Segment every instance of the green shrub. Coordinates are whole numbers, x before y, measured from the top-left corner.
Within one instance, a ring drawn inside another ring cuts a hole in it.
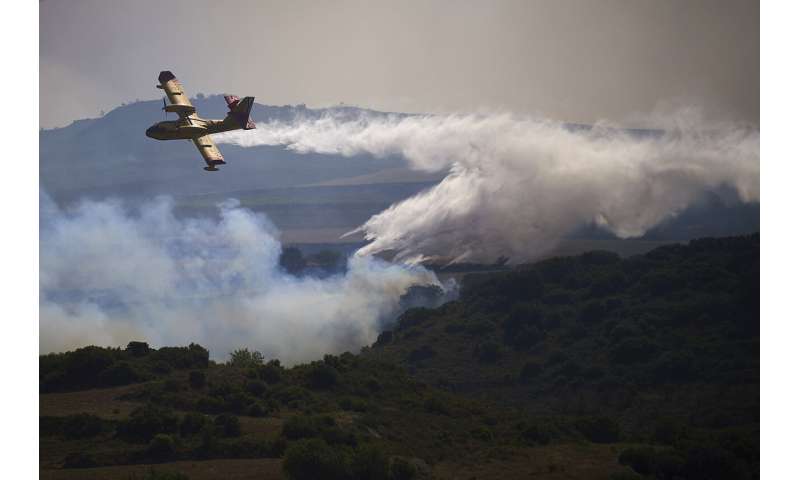
[[[89,438],[97,435],[103,431],[103,421],[95,415],[84,413],[80,413],[64,418],[61,430],[64,436],[68,438]]]
[[[241,428],[239,420],[235,415],[224,413],[215,417],[214,423],[218,428],[223,436],[230,437],[238,437],[241,433]]]
[[[208,350],[199,345],[193,343],[186,347],[163,347],[150,354],[149,359],[154,362],[164,362],[174,369],[182,369],[199,368],[203,369],[208,368],[209,358],[209,354]]]
[[[246,385],[246,390],[252,395],[257,397],[261,397],[266,393],[267,389],[267,385],[264,381],[260,380],[249,380]]]
[[[149,458],[159,461],[163,461],[171,458],[175,455],[176,451],[175,441],[172,436],[165,434],[156,434],[150,442],[147,448],[147,454]]]
[[[552,426],[539,422],[523,422],[518,425],[521,439],[526,443],[536,445],[547,445],[555,438],[556,434],[555,430]]]
[[[383,450],[376,446],[372,445],[360,445],[355,451],[352,463],[352,478],[359,480],[389,480],[390,476],[390,463],[389,458]]]
[[[163,433],[167,434],[176,432],[178,428],[178,418],[175,413],[168,409],[150,404],[135,409],[126,420],[121,423],[118,427],[118,433],[125,438],[135,441],[147,442],[157,434]]]
[[[417,469],[410,462],[405,459],[397,456],[391,463],[390,472],[390,480],[413,480],[417,475]]]
[[[620,430],[618,422],[610,417],[598,416],[593,417],[584,417],[576,420],[574,425],[576,429],[590,441],[596,443],[611,443],[619,440]]]
[[[227,365],[239,368],[248,368],[261,366],[264,361],[263,355],[257,351],[250,351],[246,348],[236,350],[230,353],[230,358]]]
[[[267,442],[250,438],[241,438],[230,444],[229,451],[229,455],[234,458],[263,458],[269,456],[269,446]]]
[[[144,342],[136,341],[132,341],[127,344],[126,350],[131,356],[136,357],[140,357],[145,356],[150,353],[150,349],[148,343]]]
[[[299,440],[287,448],[282,465],[285,473],[292,480],[317,480],[321,479],[334,480],[347,480],[351,477],[352,454],[346,449],[341,447],[332,447],[320,439],[315,438]]]
[[[202,413],[190,412],[184,415],[180,425],[180,434],[183,436],[191,436],[200,433],[205,427],[207,425],[211,423],[208,417]]]
[[[736,457],[734,454],[727,450],[713,445],[703,445],[690,448],[686,453],[686,462],[684,468],[684,476],[691,479],[698,478],[737,480],[751,478],[751,473],[745,461]]]
[[[203,429],[201,433],[201,443],[194,451],[194,455],[198,458],[205,459],[212,458],[219,455],[222,449],[217,436],[217,429],[210,424],[207,424]]]
[[[63,466],[65,469],[78,468],[91,468],[97,466],[97,462],[94,457],[90,454],[85,452],[75,452],[68,454],[65,458]]]
[[[424,405],[425,410],[431,413],[443,415],[450,415],[451,411],[446,401],[442,397],[437,395],[434,395],[429,397],[425,400]]]
[[[523,367],[520,372],[519,377],[523,383],[527,383],[538,377],[543,371],[543,367],[540,363],[536,362],[527,362]]]
[[[345,397],[339,401],[339,406],[344,410],[359,412],[365,412],[368,408],[367,402],[359,398]]]
[[[436,356],[436,352],[433,348],[428,345],[424,345],[413,350],[408,354],[407,359],[410,362],[414,363],[418,362],[435,357]]]
[[[259,403],[255,403],[250,404],[246,409],[246,415],[252,417],[263,417],[266,413],[266,409]]]
[[[280,382],[283,374],[283,368],[281,365],[279,360],[273,359],[268,362],[264,365],[257,367],[257,377],[269,384],[274,384]]]
[[[392,330],[387,330],[380,333],[377,338],[375,344],[377,346],[382,346],[390,344],[392,342],[393,334]]]
[[[205,395],[197,399],[196,404],[196,409],[204,413],[213,414],[220,413],[225,410],[225,404],[224,400],[216,397],[209,396],[205,396]]]
[[[50,436],[63,434],[64,417],[50,416],[39,416],[39,436]]]
[[[335,387],[340,381],[340,375],[336,369],[330,365],[315,361],[309,373],[309,385],[315,389],[329,389]]]
[[[502,347],[497,342],[491,341],[483,342],[475,346],[473,354],[480,362],[489,363],[496,363],[501,357],[503,353]]]
[[[207,379],[205,372],[199,371],[191,371],[189,374],[189,385],[194,389],[201,389],[205,387]]]
[[[675,449],[658,449],[651,447],[643,446],[641,447],[631,447],[622,451],[618,459],[619,463],[623,465],[629,466],[636,472],[644,476],[654,475],[658,478],[664,478],[669,479],[684,476],[686,463],[685,459]],[[689,474],[688,478],[733,478],[731,477],[717,477],[713,476],[707,477],[703,475],[696,477]]]
[[[621,364],[630,364],[645,361],[652,357],[657,350],[657,346],[645,337],[640,336],[638,337],[632,337],[623,339],[615,346],[610,350],[610,358],[613,362]]]
[[[470,431],[470,435],[475,439],[485,442],[490,442],[493,438],[492,431],[488,428],[484,426],[480,426]]]

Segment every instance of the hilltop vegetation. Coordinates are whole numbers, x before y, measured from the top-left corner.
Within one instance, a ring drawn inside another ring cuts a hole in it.
[[[466,275],[460,299],[435,309],[415,308],[406,311],[371,347],[288,368],[253,351],[237,349],[223,365],[209,360],[208,352],[198,345],[153,349],[143,342],[131,342],[126,349],[91,347],[40,357],[40,389],[47,396],[100,395],[98,387],[114,387],[121,411],[109,415],[90,403],[68,412],[40,412],[41,468],[53,478],[76,478],[116,466],[157,463],[165,473],[189,462],[213,462],[223,459],[274,459],[271,472],[254,471],[252,477],[396,479],[437,477],[528,478],[533,473],[544,478],[757,478],[759,457],[759,238],[754,236],[704,240],[662,248],[627,260],[605,251],[553,259],[500,272]]]

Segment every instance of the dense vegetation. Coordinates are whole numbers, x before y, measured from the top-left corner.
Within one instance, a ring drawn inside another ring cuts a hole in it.
[[[118,399],[138,406],[116,418],[88,413],[40,417],[41,440],[63,447],[62,468],[227,458],[282,458],[283,473],[290,478],[392,479],[423,478],[433,474],[432,467],[453,463],[502,465],[528,461],[519,453],[572,445],[610,444],[618,463],[605,474],[614,478],[757,478],[759,457],[759,238],[753,236],[721,239],[703,239],[625,259],[606,252],[590,252],[577,257],[557,258],[500,272],[469,275],[463,278],[461,298],[435,309],[412,308],[360,354],[326,355],[322,360],[288,368],[247,349],[234,351],[225,365],[209,361],[207,351],[199,346],[154,349],[138,341],[123,349],[91,347],[40,357],[40,386],[42,393],[124,385]],[[542,471],[558,476],[561,466],[550,464]]]

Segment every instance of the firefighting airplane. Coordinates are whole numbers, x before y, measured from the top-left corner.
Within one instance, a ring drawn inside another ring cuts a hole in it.
[[[146,136],[158,140],[169,140],[184,139],[191,140],[199,150],[207,165],[203,170],[210,171],[217,171],[216,165],[226,164],[221,153],[211,138],[211,134],[240,129],[249,130],[255,128],[255,124],[250,118],[250,112],[254,102],[254,97],[246,97],[240,100],[237,96],[228,95],[224,96],[229,108],[229,112],[223,120],[211,120],[199,118],[196,114],[196,110],[185,94],[182,86],[170,71],[161,71],[158,78],[160,83],[157,88],[164,90],[169,98],[170,106],[164,98],[164,111],[177,113],[179,120],[158,122],[146,130]]]

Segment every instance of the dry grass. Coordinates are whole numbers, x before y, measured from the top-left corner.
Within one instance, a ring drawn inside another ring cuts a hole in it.
[[[624,445],[574,444],[557,444],[545,446],[526,448],[503,448],[485,451],[470,459],[460,459],[456,461],[445,461],[436,464],[433,471],[434,477],[441,479],[459,478],[468,479],[528,479],[565,480],[569,479],[592,480],[607,480],[610,474],[623,468],[617,462],[618,453]]]
[[[101,467],[85,469],[53,470],[40,470],[40,480],[108,480],[112,479],[131,480],[145,479],[151,468],[158,472],[168,471],[173,472],[177,471],[185,474],[192,480],[272,480],[283,479],[280,459],[222,459],[203,461],[185,461],[157,464],[147,464]]]
[[[128,414],[140,404],[135,402],[119,400],[120,396],[130,393],[138,388],[143,384],[135,384],[119,387],[86,390],[74,392],[39,394],[39,416],[64,416],[81,413],[90,413],[108,419],[121,419],[126,418]]]

